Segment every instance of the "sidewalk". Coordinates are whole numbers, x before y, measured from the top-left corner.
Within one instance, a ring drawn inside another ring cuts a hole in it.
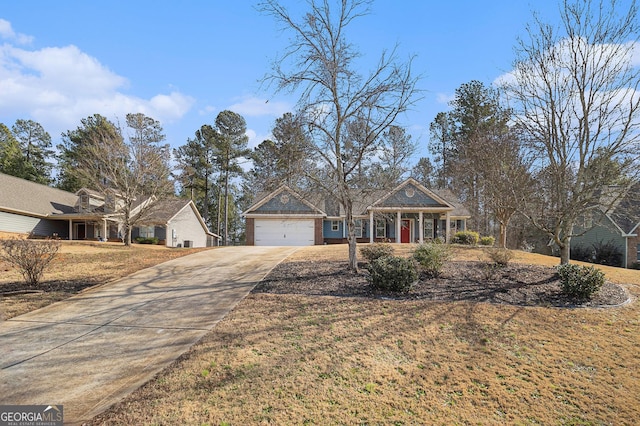
[[[143,384],[185,352],[241,301],[262,278],[280,261],[295,251],[297,247],[254,247],[245,246],[220,248],[176,259],[138,272],[128,277],[21,316],[0,323],[0,405],[21,404],[63,405],[65,424],[81,423],[101,412]]]

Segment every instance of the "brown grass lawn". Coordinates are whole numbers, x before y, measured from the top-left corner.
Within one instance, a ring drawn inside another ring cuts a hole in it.
[[[640,422],[640,310],[636,301],[621,307],[604,309],[523,307],[469,302],[404,301],[253,293],[237,306],[217,327],[169,368],[121,402],[93,420],[93,424],[206,424],[211,425],[284,424],[406,424],[631,425]],[[301,249],[286,261],[309,259],[345,259],[346,246],[316,247]],[[640,292],[640,272],[602,267],[611,281],[624,284],[635,299]],[[557,259],[519,252],[515,262],[557,264]],[[459,250],[459,259],[476,260],[483,255],[478,250]]]
[[[75,242],[62,242],[56,257],[45,272],[42,282],[35,288],[26,286],[18,270],[0,260],[0,297],[0,320],[7,319],[69,297],[89,287],[106,283],[144,268],[178,257],[193,253],[203,249],[169,249],[161,246],[141,245],[136,244],[129,247],[114,243],[97,243],[73,241]]]

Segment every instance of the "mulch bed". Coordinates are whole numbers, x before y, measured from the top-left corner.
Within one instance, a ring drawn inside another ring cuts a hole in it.
[[[36,285],[27,285],[24,281],[0,283],[0,297],[31,293],[37,293],[41,292],[45,293],[54,292],[62,292],[75,294],[87,288],[97,284],[101,282],[97,279],[86,278],[81,280],[58,280],[44,281]]]
[[[303,262],[282,262],[254,289],[254,293],[297,294],[325,296],[382,298],[414,300],[418,299],[438,301],[465,301],[486,302],[521,306],[598,307],[615,306],[626,302],[630,297],[621,286],[608,282],[589,300],[577,300],[562,293],[557,275],[554,268],[533,265],[511,264],[505,267],[496,267],[487,262],[457,261],[448,263],[438,278],[421,277],[408,292],[400,293],[387,293],[373,290],[367,281],[366,263],[360,264],[361,270],[358,275],[347,270],[347,262],[327,261],[305,261]]]

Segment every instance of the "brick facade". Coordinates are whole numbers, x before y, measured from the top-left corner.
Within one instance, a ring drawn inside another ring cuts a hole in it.
[[[255,219],[253,218],[246,218],[246,226],[245,228],[246,232],[245,236],[246,240],[246,245],[251,245],[251,246],[255,245]]]

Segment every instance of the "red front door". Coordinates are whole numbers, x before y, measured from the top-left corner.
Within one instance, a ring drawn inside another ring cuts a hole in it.
[[[410,243],[411,241],[411,221],[408,219],[403,219],[401,225],[401,243]]]

